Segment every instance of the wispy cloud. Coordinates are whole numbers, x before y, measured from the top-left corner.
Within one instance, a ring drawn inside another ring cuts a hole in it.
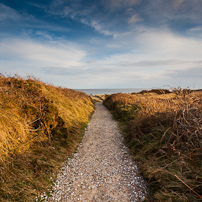
[[[109,30],[105,24],[104,23],[100,23],[94,19],[92,20],[88,20],[84,18],[81,18],[80,21],[81,22],[84,24],[89,26],[93,28],[98,32],[105,35],[106,36],[113,36],[114,38],[115,32]]]
[[[179,8],[181,5],[185,0],[173,0],[173,6],[175,9],[179,9]]]
[[[17,72],[19,67],[21,71],[24,67],[24,72],[29,73],[33,73],[37,71],[42,67],[52,66],[53,67],[71,68],[73,66],[81,66],[81,60],[85,57],[86,53],[77,45],[67,41],[46,41],[41,42],[30,39],[22,39],[17,38],[13,39],[5,39],[0,42],[0,54],[3,59],[4,57],[4,62],[0,60],[6,66],[1,66],[1,69],[10,69],[13,65]],[[21,64],[21,67],[15,65],[15,61],[19,63],[17,64]]]
[[[22,35],[26,37],[34,34],[36,37],[36,35],[45,37],[50,39],[51,35],[50,36],[49,32],[63,32],[65,33],[70,31],[71,30],[67,27],[62,26],[57,24],[47,22],[40,19],[29,13],[24,12],[19,12],[19,11],[7,6],[3,4],[0,4],[0,25],[1,31],[0,35],[4,35],[4,31],[8,38],[12,36],[12,35],[16,36],[17,35],[22,36]],[[45,9],[42,6],[41,9]]]
[[[193,80],[194,82],[193,78],[196,79],[198,78],[199,80],[202,76],[202,68],[200,67],[190,67],[192,68],[181,69],[167,70],[166,75],[168,76],[181,78],[186,79],[188,78]],[[201,64],[199,65],[202,65],[202,61]]]
[[[193,38],[202,38],[202,26],[198,26],[193,28],[192,28],[188,30],[187,30],[186,34],[187,34]]]
[[[17,21],[21,19],[21,16],[17,13],[19,12],[17,12],[13,9],[3,4],[0,4],[0,21],[1,23],[9,20],[13,21]]]
[[[128,23],[130,24],[134,24],[134,23],[143,21],[144,20],[137,15],[139,14],[134,14],[128,18]]]
[[[113,10],[119,9],[121,8],[130,7],[135,5],[141,1],[142,0],[102,0],[102,2],[104,6]]]
[[[201,20],[202,14],[201,10],[202,8],[202,1],[196,0],[191,0],[193,1],[187,0],[173,0],[171,1],[159,0],[157,1],[150,1],[146,4],[144,5],[144,9],[142,12],[143,15],[149,17],[148,24],[153,25],[151,24],[161,25],[165,24],[168,26],[178,25],[180,29],[183,29],[190,28],[190,24],[192,26],[194,25],[191,23],[197,24],[201,24]]]
[[[93,28],[97,32],[106,36],[110,36],[114,37],[118,34],[122,33],[123,29],[127,28],[128,24],[132,24],[143,21],[143,20],[133,9],[134,6],[140,2],[140,0],[119,0],[113,1],[115,0],[106,1],[104,0],[100,2],[89,4],[80,4],[80,1],[67,2],[63,0],[58,1],[54,1],[47,10],[48,13],[59,16],[63,18],[69,19],[69,18],[77,21],[83,24]],[[103,16],[103,12],[105,13]],[[129,22],[127,23],[127,25],[125,22]]]

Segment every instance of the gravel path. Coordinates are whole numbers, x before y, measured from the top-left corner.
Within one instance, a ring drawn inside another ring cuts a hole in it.
[[[55,201],[59,201],[63,202],[68,201],[80,201],[84,202],[95,201],[119,201],[123,202],[130,201],[142,201],[145,199],[146,191],[144,182],[138,173],[137,167],[131,159],[128,153],[128,149],[122,144],[123,139],[117,127],[117,123],[112,119],[111,115],[101,102],[96,104],[96,109],[85,133],[83,140],[78,149],[78,153],[76,153],[72,159],[68,159],[67,163],[63,167],[61,172],[58,176],[57,180],[55,183],[53,196],[49,200],[50,202]]]

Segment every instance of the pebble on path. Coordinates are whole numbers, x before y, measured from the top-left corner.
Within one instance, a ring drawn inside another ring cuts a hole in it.
[[[63,202],[70,201],[74,202],[79,201],[86,202],[93,201],[97,202],[102,201],[119,201],[124,202],[131,201],[136,202],[144,201],[146,194],[147,194],[145,182],[139,174],[137,167],[128,153],[128,148],[123,143],[123,138],[118,128],[116,123],[109,112],[101,102],[96,103],[96,109],[86,131],[82,142],[78,148],[78,153],[74,154],[74,157],[68,160],[63,166],[60,173],[59,173],[52,191],[54,191],[51,198],[44,200],[51,202]]]

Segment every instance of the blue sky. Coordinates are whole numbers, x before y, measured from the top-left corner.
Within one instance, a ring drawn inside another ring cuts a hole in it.
[[[177,87],[202,88],[202,1],[200,0],[42,0],[0,0],[0,73],[13,75],[17,73],[22,76],[33,74],[36,77],[44,81],[60,86],[77,89],[88,88],[128,88]]]

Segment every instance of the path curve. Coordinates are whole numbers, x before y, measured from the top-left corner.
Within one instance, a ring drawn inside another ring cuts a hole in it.
[[[123,202],[132,201],[144,201],[146,191],[145,184],[142,178],[139,176],[137,167],[131,159],[128,153],[128,149],[122,144],[123,138],[117,126],[117,123],[113,120],[111,115],[104,105],[101,102],[96,104],[96,109],[85,133],[83,140],[78,149],[78,153],[76,153],[72,159],[69,159],[62,169],[61,174],[60,172],[54,187],[54,194],[48,201],[59,201],[63,202],[68,201],[72,202],[77,201],[87,202],[92,201],[119,201]]]

